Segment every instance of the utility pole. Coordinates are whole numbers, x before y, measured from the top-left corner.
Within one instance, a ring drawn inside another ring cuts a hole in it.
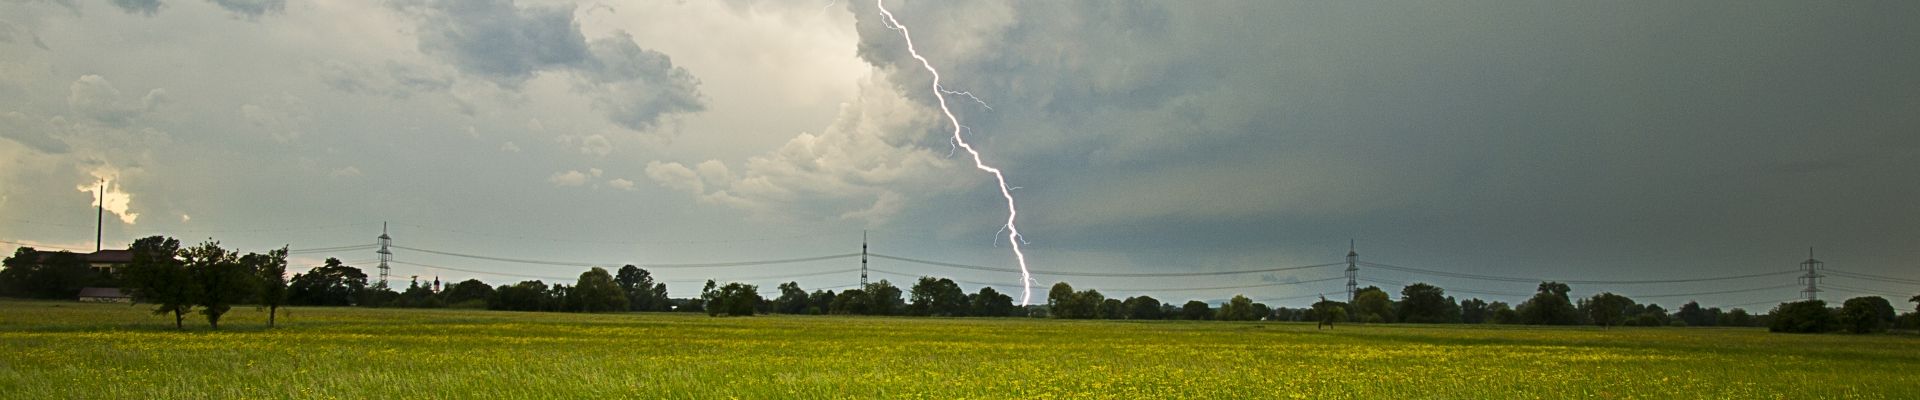
[[[1813,252],[1813,248],[1809,246],[1809,258],[1800,264],[1805,273],[1799,277],[1799,281],[1807,285],[1802,291],[1808,301],[1817,300],[1817,293],[1823,291],[1817,287],[1818,280],[1824,276],[1816,271],[1824,269],[1824,263],[1814,258]]]
[[[387,223],[383,222],[382,234],[378,238],[379,249],[377,250],[378,258],[379,280],[376,286],[383,289],[388,288],[388,279],[390,271],[389,263],[392,258],[392,253],[390,249],[391,239],[387,232]]]
[[[1346,258],[1348,266],[1345,271],[1347,281],[1346,288],[1348,296],[1348,304],[1352,304],[1357,288],[1357,279],[1358,273],[1357,262],[1358,256],[1355,246],[1355,241],[1350,238],[1350,250]]]
[[[863,229],[863,238],[861,258],[861,273],[860,278],[862,290],[866,290],[868,283],[868,252],[867,231]]]
[[[102,183],[98,192],[98,201],[96,233],[96,253],[102,250],[104,215],[104,193],[106,185]]]

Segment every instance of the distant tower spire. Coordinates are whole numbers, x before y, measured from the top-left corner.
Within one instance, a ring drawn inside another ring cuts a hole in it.
[[[861,273],[860,277],[861,281],[861,289],[865,291],[868,284],[868,242],[867,231],[863,229],[863,238],[861,258]]]
[[[387,232],[387,223],[383,222],[382,234],[378,237],[379,247],[377,251],[379,263],[378,268],[380,272],[377,287],[384,289],[389,288],[388,281],[390,270],[389,262],[392,260],[392,251],[390,250],[391,238]]]
[[[1798,278],[1806,287],[1802,291],[1808,301],[1817,300],[1817,293],[1823,291],[1817,287],[1819,279],[1825,276],[1817,272],[1824,269],[1824,263],[1814,258],[1813,248],[1809,246],[1809,258],[1800,264],[1805,273]]]
[[[104,204],[105,183],[102,183],[98,192],[98,201],[96,235],[96,253],[103,249],[103,244]]]
[[[1350,250],[1346,257],[1348,266],[1345,271],[1345,274],[1347,279],[1346,288],[1348,296],[1348,303],[1351,304],[1357,290],[1357,278],[1359,269],[1357,267],[1358,254],[1355,245],[1355,240],[1350,239]]]

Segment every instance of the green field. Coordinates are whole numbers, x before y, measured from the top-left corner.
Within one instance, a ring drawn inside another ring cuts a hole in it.
[[[264,329],[264,312],[238,308],[216,333],[196,318],[187,332],[173,331],[170,316],[151,316],[146,306],[0,301],[0,398],[651,398],[1468,398],[1920,398],[1920,338],[1908,336],[1784,335],[1757,329],[1614,329],[1379,325],[1320,330],[1310,323],[1116,322],[1040,320],[759,316],[723,319],[681,314],[578,314],[298,307],[280,318],[280,328]]]

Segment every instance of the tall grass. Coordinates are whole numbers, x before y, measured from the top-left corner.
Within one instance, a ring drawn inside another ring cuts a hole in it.
[[[0,398],[1129,398],[1920,398],[1920,339],[1899,336],[1779,335],[1756,329],[1608,329],[1439,326],[1346,326],[1323,332],[1311,324],[760,316],[728,319],[678,314],[565,314],[443,310],[295,308],[280,317],[280,328],[264,329],[264,312],[237,308],[215,333],[201,324],[185,332],[173,331],[170,316],[150,316],[144,306],[0,301]]]

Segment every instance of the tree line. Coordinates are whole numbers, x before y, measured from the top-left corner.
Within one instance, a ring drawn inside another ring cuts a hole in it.
[[[0,271],[0,286],[8,295],[38,298],[74,298],[82,286],[118,287],[127,292],[136,303],[152,304],[156,315],[173,315],[177,328],[183,329],[186,316],[196,312],[204,316],[213,329],[219,329],[221,318],[238,305],[255,305],[269,312],[269,327],[276,322],[279,308],[286,305],[288,290],[286,275],[288,249],[284,247],[266,252],[245,254],[222,248],[219,242],[210,240],[193,247],[183,247],[177,239],[155,236],[136,240],[130,248],[131,262],[110,272],[93,270],[71,252],[44,253],[24,246],[4,261],[5,269]]]
[[[156,305],[155,314],[172,314],[181,328],[186,315],[197,310],[217,330],[219,319],[235,305],[252,304],[269,311],[269,326],[283,305],[478,309],[565,312],[703,312],[713,316],[745,316],[764,314],[978,317],[1046,317],[1063,319],[1277,321],[1315,321],[1325,323],[1436,323],[1624,326],[1762,326],[1776,332],[1880,332],[1890,328],[1920,329],[1920,316],[1913,312],[1898,315],[1889,301],[1877,296],[1856,297],[1834,308],[1819,300],[1784,303],[1762,315],[1739,309],[1706,308],[1690,301],[1672,311],[1653,303],[1641,304],[1626,296],[1605,292],[1575,300],[1568,284],[1543,281],[1532,296],[1516,305],[1474,298],[1458,300],[1439,287],[1420,282],[1402,287],[1397,299],[1375,285],[1355,291],[1351,303],[1324,299],[1304,308],[1272,307],[1239,295],[1216,306],[1194,299],[1178,305],[1146,296],[1107,298],[1095,289],[1077,290],[1064,281],[1051,286],[1044,306],[1015,307],[1011,297],[987,286],[969,294],[949,278],[921,277],[905,292],[885,279],[843,291],[802,289],[796,281],[779,284],[772,299],[764,297],[755,284],[707,281],[697,298],[669,298],[666,286],[644,269],[628,264],[611,273],[598,266],[583,272],[572,285],[531,280],[495,287],[474,278],[443,287],[413,281],[401,292],[370,281],[364,272],[330,257],[322,266],[285,278],[287,248],[241,255],[212,241],[187,249],[173,239],[155,235],[134,242],[132,263],[110,275],[91,270],[76,254],[42,252],[20,247],[0,271],[0,296],[71,299],[82,286],[117,286],[129,291],[136,302]],[[1920,304],[1920,295],[1908,300]]]

